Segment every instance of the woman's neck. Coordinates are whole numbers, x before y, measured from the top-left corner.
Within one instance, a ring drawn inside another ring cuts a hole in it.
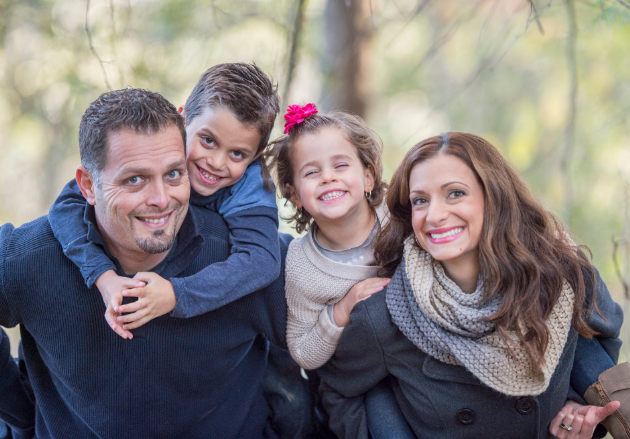
[[[367,239],[374,226],[376,218],[374,210],[365,202],[361,204],[355,212],[349,212],[349,214],[342,218],[328,220],[320,219],[316,221],[317,227],[316,236],[319,243],[324,247],[331,250],[344,250],[359,246]]]
[[[478,252],[473,252],[462,257],[447,261],[440,261],[443,267],[446,275],[466,294],[472,294],[476,291],[480,270]]]

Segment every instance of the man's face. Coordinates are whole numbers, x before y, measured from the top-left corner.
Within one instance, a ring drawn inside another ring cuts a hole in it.
[[[110,250],[120,261],[123,267],[149,260],[159,263],[171,247],[187,212],[190,192],[183,141],[179,129],[173,125],[157,133],[143,134],[127,129],[110,133],[108,141],[107,164],[101,173],[101,187],[94,187],[94,201],[98,226]]]

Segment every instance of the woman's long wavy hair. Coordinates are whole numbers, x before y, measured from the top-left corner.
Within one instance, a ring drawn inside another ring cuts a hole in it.
[[[575,295],[572,325],[582,336],[591,337],[597,333],[586,324],[583,315],[591,305],[585,303],[586,276],[589,282],[594,282],[594,268],[585,255],[568,237],[561,222],[538,201],[525,181],[489,142],[472,134],[452,132],[427,139],[416,145],[408,152],[392,178],[386,197],[391,218],[377,239],[374,256],[382,267],[382,275],[391,276],[402,260],[404,239],[412,233],[409,180],[412,169],[417,165],[441,154],[454,156],[465,162],[475,174],[483,190],[485,200],[483,225],[479,243],[479,261],[487,298],[501,295],[501,306],[492,318],[499,334],[509,346],[512,341],[507,331],[514,331],[529,354],[538,370],[544,365],[544,356],[549,340],[549,329],[546,322],[563,289],[563,279],[569,283]],[[589,301],[596,309],[594,284],[593,296]]]

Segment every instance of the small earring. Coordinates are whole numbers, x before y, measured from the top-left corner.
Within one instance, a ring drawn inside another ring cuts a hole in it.
[[[297,213],[300,215],[302,215],[302,207],[297,207],[299,208],[296,208]]]
[[[371,198],[372,192],[373,191],[368,191],[370,192],[365,192],[365,195],[368,200]]]
[[[419,248],[420,247],[422,250],[423,248],[419,241],[418,240],[417,236],[414,235],[414,237],[415,241]]]

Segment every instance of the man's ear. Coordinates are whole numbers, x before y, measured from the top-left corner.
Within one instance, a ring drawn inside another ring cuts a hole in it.
[[[371,192],[374,188],[375,181],[374,174],[374,173],[371,166],[368,166],[365,170],[364,191],[365,192]]]
[[[302,204],[299,199],[296,192],[294,187],[287,183],[285,187],[286,187],[290,194],[289,201],[293,204],[296,209],[300,209],[302,206]]]
[[[95,192],[94,190],[95,182],[93,177],[87,170],[84,166],[79,166],[76,171],[76,180],[79,188],[89,204],[94,205],[96,204],[95,197]]]
[[[182,117],[184,122],[184,126],[186,126],[185,108],[185,105],[183,105],[178,108],[178,112]]]

